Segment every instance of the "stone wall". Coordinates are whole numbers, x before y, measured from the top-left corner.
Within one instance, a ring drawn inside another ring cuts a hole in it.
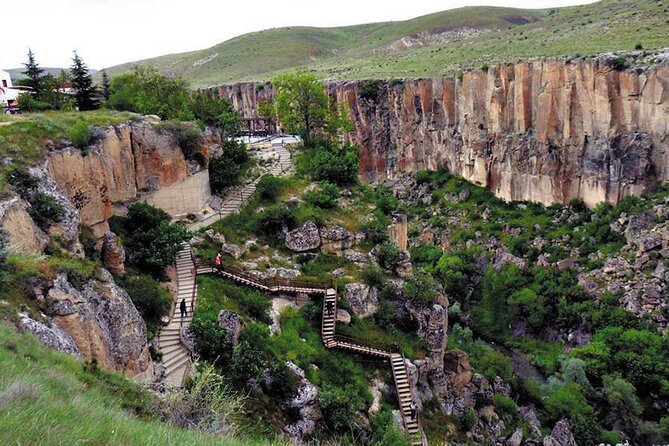
[[[501,65],[490,69],[467,72],[460,78],[447,78],[376,82],[377,98],[361,98],[360,89],[365,81],[334,82],[327,85],[330,95],[350,109],[355,128],[352,138],[360,147],[360,175],[366,181],[379,181],[396,177],[402,172],[444,167],[474,183],[484,186],[500,197],[511,200],[530,200],[545,203],[566,202],[578,197],[590,205],[604,201],[615,203],[624,196],[650,191],[669,177],[669,62],[643,72],[613,70],[606,56],[572,61],[552,60]],[[218,94],[230,98],[237,109],[248,117],[262,101],[271,100],[273,93],[269,85],[246,83],[215,88]]]

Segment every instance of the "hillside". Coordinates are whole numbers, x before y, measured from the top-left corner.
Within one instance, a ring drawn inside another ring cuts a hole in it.
[[[442,76],[456,73],[463,69],[521,58],[547,57],[634,49],[639,43],[646,49],[669,47],[668,27],[669,7],[654,0],[605,0],[589,5],[543,10],[530,10],[490,7],[469,7],[436,13],[406,21],[380,23],[334,28],[293,27],[272,29],[243,35],[204,50],[163,56],[134,62],[110,68],[113,73],[126,71],[136,64],[153,65],[165,73],[184,76],[194,87],[253,80],[268,80],[278,72],[296,68],[306,68],[328,79],[345,79]]]
[[[2,397],[0,424],[0,436],[14,444],[53,445],[74,444],[147,445],[179,444],[184,445],[215,445],[228,446],[254,443],[236,441],[229,438],[179,428],[155,419],[150,404],[151,397],[138,386],[122,377],[82,363],[67,355],[56,353],[43,345],[30,335],[17,333],[3,321],[0,325],[0,393]]]
[[[14,68],[5,70],[10,74],[11,78],[15,81],[24,77],[25,77],[23,73],[25,69],[23,66],[18,68]],[[61,70],[69,71],[69,67],[42,67],[46,74],[53,75],[51,76],[56,76],[60,74]],[[95,74],[97,71],[91,68],[88,73]]]

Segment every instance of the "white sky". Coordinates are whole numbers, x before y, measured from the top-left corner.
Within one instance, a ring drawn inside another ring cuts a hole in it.
[[[403,20],[430,13],[463,6],[484,5],[541,8],[591,3],[595,0],[338,0],[326,3],[318,0],[62,0],[0,0],[3,11],[11,13],[11,18],[2,21],[3,41],[0,45],[0,69],[21,67],[29,47],[34,51],[41,66],[58,67],[69,66],[73,48],[77,50],[89,66],[96,69],[160,55],[206,48],[244,33],[275,27],[302,25],[311,26],[336,26],[394,20]]]

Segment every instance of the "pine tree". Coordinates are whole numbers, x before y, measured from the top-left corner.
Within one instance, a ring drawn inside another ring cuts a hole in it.
[[[109,77],[106,71],[102,69],[102,93],[105,100],[106,101],[108,101],[110,97],[111,93],[110,88],[111,86]]]
[[[96,97],[97,93],[95,86],[93,84],[92,76],[89,74],[88,69],[81,57],[74,50],[73,64],[70,70],[72,78],[72,87],[75,93],[75,100],[80,111],[92,110],[98,108],[98,102]]]
[[[43,83],[45,70],[39,67],[34,54],[31,49],[29,49],[28,56],[28,61],[24,65],[26,69],[23,73],[26,77],[25,81],[22,83],[26,86],[31,88],[33,97],[39,100],[43,95]]]

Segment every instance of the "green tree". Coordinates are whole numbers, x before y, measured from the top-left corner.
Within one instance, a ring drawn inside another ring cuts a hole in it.
[[[438,293],[438,285],[428,273],[419,272],[405,281],[403,291],[405,296],[415,304],[419,306],[427,306],[433,303],[437,297]]]
[[[144,275],[138,275],[130,278],[122,283],[123,288],[127,291],[133,303],[144,319],[150,332],[155,333],[160,326],[162,317],[169,315],[172,301],[169,292],[161,286],[159,282],[150,276]]]
[[[320,407],[323,413],[325,422],[335,433],[342,434],[346,433],[350,431],[350,427],[358,417],[358,411],[363,409],[365,401],[357,388],[353,385],[348,384],[344,386],[336,386],[324,385],[319,395],[320,399]]]
[[[233,110],[232,104],[228,101],[203,92],[199,92],[192,94],[191,107],[194,117],[205,125],[219,128],[224,134],[231,135],[238,134],[242,127],[241,115]]]
[[[450,295],[458,295],[462,293],[467,283],[467,268],[465,263],[462,258],[454,254],[447,253],[442,255],[436,264],[435,271],[443,283],[445,291]],[[442,250],[438,250],[439,254]]]
[[[22,72],[27,78],[22,82],[24,86],[31,88],[31,95],[37,100],[41,100],[43,96],[43,83],[45,72],[39,65],[36,60],[35,54],[29,49],[27,62],[24,65],[26,70]]]
[[[87,67],[82,58],[78,55],[77,51],[74,51],[70,72],[72,79],[72,87],[75,93],[74,96],[79,110],[83,111],[92,110],[98,108],[98,102],[96,98],[97,93],[91,76]]]
[[[174,263],[183,243],[191,236],[188,230],[180,224],[171,224],[169,214],[144,202],[132,204],[129,208],[125,226],[130,234],[126,244],[132,252],[133,263],[145,268],[154,273],[159,273],[164,267]]]
[[[206,361],[212,364],[216,364],[219,368],[223,369],[230,363],[232,352],[232,345],[228,342],[226,334],[226,329],[214,321],[208,320],[203,320],[196,318],[191,325],[190,330],[194,337],[195,341],[195,350],[202,360]]]
[[[637,430],[640,417],[643,411],[641,403],[636,393],[635,387],[630,383],[619,377],[605,376],[603,380],[603,385],[602,392],[606,400],[608,407],[604,421],[609,426],[613,428],[624,432],[633,436]]]
[[[324,129],[330,114],[330,100],[321,81],[314,74],[305,73],[301,74],[287,74],[279,76],[273,80],[272,84],[276,92],[276,111],[281,123],[292,133],[298,133],[303,139],[306,146],[310,146],[312,134],[316,129]]]
[[[111,82],[108,74],[106,70],[102,70],[102,95],[105,101],[109,101],[111,94]]]
[[[225,140],[222,146],[223,151],[222,155],[210,158],[209,168],[211,189],[215,193],[221,193],[225,188],[239,184],[240,179],[249,160],[249,156],[244,143],[234,140]]]

